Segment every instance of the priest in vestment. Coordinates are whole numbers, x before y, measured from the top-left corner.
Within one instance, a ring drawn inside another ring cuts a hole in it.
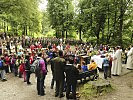
[[[117,47],[117,49],[114,55],[112,63],[112,67],[111,72],[112,70],[112,75],[120,75],[122,70],[122,57],[121,59],[122,51],[121,52],[120,47]]]
[[[128,56],[127,61],[126,68],[129,69],[133,69],[133,46],[127,54],[127,58]]]

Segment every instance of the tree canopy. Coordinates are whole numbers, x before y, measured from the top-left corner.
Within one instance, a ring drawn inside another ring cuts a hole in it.
[[[100,43],[118,45],[124,45],[131,44],[133,39],[133,0],[46,0],[48,1],[47,8],[45,11],[39,11],[39,7],[38,7],[41,0],[0,0],[0,31],[2,32],[9,33],[13,35],[29,35],[33,36],[33,33],[41,33],[43,34],[49,32],[51,28],[55,30],[55,36],[61,38],[75,37],[75,33],[78,35],[80,40],[92,42],[100,44]]]
[[[39,32],[39,27],[40,29],[39,24],[40,23],[39,20],[40,14],[38,8],[38,6],[39,0],[1,0],[0,3],[0,10],[1,8],[0,12],[1,28],[2,30],[3,28],[4,32],[8,32],[7,31],[12,33],[16,35],[18,35],[18,33],[23,33],[20,35],[27,35],[29,30],[29,32]],[[19,31],[21,32],[18,32]]]

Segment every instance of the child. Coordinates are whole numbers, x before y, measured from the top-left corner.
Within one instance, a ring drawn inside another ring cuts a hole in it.
[[[82,64],[81,69],[82,67],[83,72],[89,71],[88,70],[87,65],[85,65],[85,61],[83,61]]]
[[[106,55],[103,61],[103,65],[104,73],[104,79],[107,79],[108,75],[109,66],[109,62],[108,55]]]
[[[6,78],[5,66],[3,65],[5,65],[4,58],[2,55],[0,58],[0,74],[3,82],[6,81],[7,81]]]
[[[91,63],[89,65],[89,69],[88,67],[89,71],[95,70],[97,68],[97,64],[93,61],[95,60],[91,60]]]

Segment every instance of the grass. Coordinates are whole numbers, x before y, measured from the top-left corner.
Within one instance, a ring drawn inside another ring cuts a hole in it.
[[[80,86],[79,88],[79,92],[81,96],[81,99],[85,100],[83,99],[88,100],[92,100],[94,98],[98,98],[100,96],[105,95],[112,92],[114,89],[115,91],[114,87],[111,86],[109,87],[106,86],[102,88],[102,92],[98,93],[96,88],[92,87],[94,86],[88,82],[88,83],[85,84]]]

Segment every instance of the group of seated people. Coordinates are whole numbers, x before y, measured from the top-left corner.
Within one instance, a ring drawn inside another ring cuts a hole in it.
[[[86,77],[89,77],[89,79],[91,75],[94,75],[92,80],[96,79],[97,77],[97,65],[95,61],[94,63],[94,59],[93,61],[92,59],[90,64],[86,65],[85,61],[82,62],[82,65],[78,64],[77,63],[77,68],[79,72],[79,78],[77,79],[81,80],[82,83],[82,78],[86,79]]]

